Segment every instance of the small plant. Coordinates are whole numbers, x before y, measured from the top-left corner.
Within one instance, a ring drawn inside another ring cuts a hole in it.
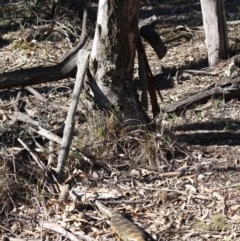
[[[198,120],[200,117],[201,119],[202,111],[197,111],[196,113]]]
[[[213,108],[217,110],[218,109],[219,109],[222,103],[223,99],[221,98],[216,98],[212,99],[212,102]]]
[[[225,230],[229,228],[229,225],[225,217],[221,214],[215,214],[212,219],[213,223],[212,224],[212,228],[219,230]]]
[[[175,112],[170,114],[172,121],[172,123],[178,124],[182,123],[181,118],[178,116],[177,115]]]
[[[207,231],[209,230],[209,225],[208,225],[203,221],[199,221],[197,224],[197,226],[200,230]]]
[[[225,217],[221,214],[215,214],[214,216],[213,214],[212,220],[210,224],[206,224],[205,222],[201,221],[200,220],[197,224],[198,228],[205,231],[218,230],[225,230],[229,229],[230,224],[227,221]]]
[[[98,134],[99,138],[102,138],[100,137],[104,138],[106,136],[107,132],[106,126],[105,128],[103,125],[98,125],[97,128],[97,130],[96,130]]]
[[[229,129],[229,127],[227,123],[226,125],[223,129],[223,131],[228,131]]]

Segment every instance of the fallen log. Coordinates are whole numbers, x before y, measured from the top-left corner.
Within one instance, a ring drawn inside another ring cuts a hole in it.
[[[76,61],[77,55],[79,50],[85,45],[87,38],[87,6],[84,10],[82,25],[82,33],[80,39],[80,41],[76,47],[71,50],[68,54],[63,56],[58,64],[51,66],[40,66],[27,69],[17,70],[12,72],[4,73],[0,75],[0,89],[10,88],[15,87],[26,86],[55,81],[63,79],[70,77],[76,77],[77,68]]]
[[[1,74],[0,75],[0,89],[3,89],[16,87],[33,85],[55,81],[71,77],[76,78],[77,67],[76,62],[78,51],[83,48],[85,48],[85,44],[87,39],[87,11],[85,8],[82,27],[82,32],[81,36],[80,41],[77,46],[65,55],[61,57],[59,62],[55,65],[51,66],[42,66],[25,69],[18,70]],[[142,23],[141,20],[139,24],[140,30],[143,28],[142,32],[145,38],[155,50],[157,55],[161,58],[165,55],[167,50],[165,46],[158,35],[152,27],[149,28],[145,26],[151,25],[157,21],[157,18],[154,16],[146,20]],[[91,44],[87,45],[86,49],[90,48]],[[147,37],[149,32],[150,37]]]
[[[214,85],[211,85],[204,90],[200,91],[196,93],[189,94],[189,95],[175,102],[168,104],[166,104],[162,106],[162,110],[167,113],[175,112],[179,112],[192,106],[195,104],[199,104],[206,103],[206,101],[213,97],[217,98],[222,97],[223,97],[223,99],[227,100],[240,97],[240,78],[237,78],[233,79],[224,79]]]

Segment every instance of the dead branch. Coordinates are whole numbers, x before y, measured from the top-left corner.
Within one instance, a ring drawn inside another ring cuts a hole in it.
[[[192,35],[189,33],[185,31],[180,32],[179,34],[165,40],[164,42],[165,44],[170,43],[176,41],[176,40],[184,37],[184,38],[188,40],[192,38]]]
[[[47,129],[51,129],[51,126],[50,125],[45,123],[41,123],[40,121],[36,121],[32,119],[29,115],[19,112],[14,112],[12,115],[8,115],[8,116],[11,120],[16,121],[16,120],[21,121],[26,123],[31,124],[35,126],[40,126]]]
[[[224,99],[239,98],[240,96],[240,78],[235,78],[237,79],[224,79],[215,85],[210,85],[207,89],[200,91],[196,93],[193,93],[175,102],[169,104],[165,104],[162,108],[164,111],[168,113],[181,110],[188,108],[194,104],[198,104],[203,103],[210,99],[212,96],[217,97],[223,97]]]
[[[65,229],[59,225],[58,224],[45,221],[43,222],[42,223],[42,227],[46,229],[48,229],[54,231],[71,240],[72,241],[79,241],[79,240],[76,236],[69,232]],[[87,235],[81,234],[81,239],[83,239],[87,241],[93,241],[95,240],[88,236]],[[79,232],[78,235],[80,235]]]
[[[146,110],[148,110],[148,102],[147,85],[147,68],[145,62],[145,53],[144,49],[140,35],[139,34],[137,41],[137,46],[138,64],[138,70],[140,82],[142,92],[141,97],[141,101],[142,107]]]
[[[208,71],[195,70],[187,69],[182,69],[184,70],[179,70],[182,72],[194,74],[199,75],[210,75],[214,76],[220,74],[220,72],[218,72],[210,71],[212,72]]]
[[[34,89],[32,87],[28,86],[26,86],[25,89],[35,96],[35,97],[43,102],[48,102],[48,104],[52,105],[54,107],[59,108],[65,111],[68,111],[69,108],[66,106],[58,104],[48,100],[42,95]]]
[[[198,194],[188,193],[181,191],[172,189],[164,188],[155,188],[143,187],[139,187],[139,189],[144,189],[150,191],[159,191],[168,192],[172,192],[187,196],[194,198],[196,198],[206,200],[212,200],[212,197],[206,196],[207,195]]]
[[[85,45],[87,38],[87,7],[85,7],[84,12],[82,24],[82,33],[80,39],[80,41],[75,48],[74,48],[69,52],[61,58],[59,63],[55,65],[51,66],[41,66],[35,67],[28,69],[18,70],[8,73],[4,73],[0,75],[0,89],[10,88],[14,87],[31,85],[49,82],[64,79],[70,77],[75,77],[77,69],[76,66],[76,60],[78,51]]]
[[[77,70],[76,62],[77,56],[78,51],[83,48],[89,49],[92,45],[85,46],[87,38],[87,5],[84,10],[82,25],[82,33],[79,42],[76,47],[61,57],[58,64],[51,66],[40,66],[27,69],[23,69],[10,72],[4,73],[0,75],[0,89],[13,88],[13,87],[26,86],[55,81],[71,77],[75,78]],[[154,16],[149,18],[147,22],[140,21],[139,25],[141,29],[140,33],[147,40],[159,57],[163,56],[166,51],[166,47],[161,42],[161,38],[157,38],[157,34],[152,27],[148,28],[147,23],[150,25],[154,23]],[[150,40],[153,35],[154,40]]]
[[[139,26],[140,35],[150,44],[156,53],[159,59],[161,59],[165,56],[167,52],[167,48],[166,46],[159,35],[155,30],[153,25],[158,21],[157,17],[155,15],[143,21],[140,21]]]
[[[46,170],[46,168],[44,164],[39,160],[38,159],[28,147],[19,137],[18,139],[17,139],[20,144],[26,149],[37,163],[42,170]]]
[[[236,25],[240,24],[240,20],[237,20],[233,21],[227,21],[227,25]]]
[[[62,173],[67,159],[71,144],[74,126],[74,118],[78,103],[81,90],[86,73],[87,65],[88,67],[89,57],[90,53],[88,51],[84,50],[80,50],[78,54],[77,65],[78,69],[77,73],[76,80],[72,96],[72,98],[65,125],[63,138],[62,140],[61,147],[59,152],[58,159],[57,172],[59,180],[61,180]]]
[[[37,131],[36,132],[40,135],[46,138],[51,141],[53,141],[59,144],[61,144],[62,140],[60,137],[49,131],[43,128],[39,127],[39,130]]]

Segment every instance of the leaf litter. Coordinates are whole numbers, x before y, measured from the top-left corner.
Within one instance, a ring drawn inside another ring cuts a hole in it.
[[[145,231],[148,240],[238,240],[240,236],[240,207],[239,192],[240,188],[239,159],[239,99],[225,101],[224,97],[219,99],[213,98],[204,103],[185,110],[179,114],[175,113],[168,114],[156,128],[141,126],[134,128],[111,118],[107,118],[98,111],[89,113],[90,107],[83,95],[79,107],[72,149],[70,154],[64,183],[59,184],[54,177],[59,145],[54,142],[53,149],[49,151],[50,141],[37,133],[39,124],[48,124],[54,127],[56,135],[62,136],[62,127],[68,111],[53,107],[51,103],[68,106],[70,102],[74,78],[53,83],[43,84],[34,88],[44,96],[45,101],[39,99],[25,90],[21,100],[20,110],[39,123],[20,121],[14,113],[18,90],[1,91],[1,149],[0,210],[1,214],[0,229],[1,236],[9,240],[21,240],[25,239],[40,240],[60,238],[74,240],[116,240],[116,236],[106,222],[97,211],[93,201],[97,198],[104,202],[108,207],[119,211]],[[183,29],[191,34],[190,40],[183,37],[167,44],[169,52],[164,59],[158,60],[152,49],[144,43],[153,73],[164,98],[164,103],[175,101],[207,87],[223,78],[225,69],[232,60],[223,61],[215,68],[205,68],[207,56],[202,25],[199,1],[164,1],[160,4],[156,1],[143,1],[141,17],[148,17],[146,9],[151,13],[158,14],[160,20],[156,27],[165,41]],[[72,47],[70,42],[65,41],[53,43],[49,41],[34,41],[26,46],[23,40],[16,38],[11,44],[2,48],[4,55],[0,62],[1,72],[11,70],[53,63],[66,51]],[[238,26],[230,26],[229,31],[230,44],[235,44],[234,39],[239,32]],[[215,75],[184,72],[185,69],[201,70]],[[231,5],[226,5],[227,13],[234,17],[236,13]],[[53,156],[53,162],[47,167],[49,155]],[[169,16],[162,13],[164,7]],[[177,21],[178,29],[172,21]],[[70,189],[64,189],[68,184]]]

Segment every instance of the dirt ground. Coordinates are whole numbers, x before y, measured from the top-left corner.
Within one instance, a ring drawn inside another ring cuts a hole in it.
[[[105,218],[97,211],[93,201],[97,198],[114,210],[119,210],[144,231],[147,240],[240,240],[240,133],[240,102],[238,98],[227,100],[223,97],[211,97],[206,102],[175,112],[162,115],[161,120],[155,124],[134,128],[118,122],[112,116],[107,118],[99,111],[92,113],[84,92],[81,96],[77,113],[77,119],[72,148],[66,169],[66,178],[64,183],[58,183],[54,178],[60,144],[42,137],[35,125],[22,121],[17,121],[14,113],[17,109],[39,123],[48,124],[52,127],[51,131],[62,137],[62,129],[67,113],[63,108],[70,105],[74,79],[68,79],[32,87],[46,98],[44,102],[26,89],[18,88],[0,91],[0,148],[0,235],[6,240],[118,240],[119,238],[112,230]],[[156,54],[148,44],[144,42],[150,66],[164,101],[159,100],[160,106],[177,101],[207,88],[223,79],[225,70],[239,51],[238,37],[240,33],[240,25],[233,22],[240,19],[240,0],[225,1],[228,24],[229,44],[233,54],[213,68],[207,67],[207,56],[200,4],[198,0],[174,1],[145,0],[141,1],[140,20],[156,15],[159,20],[155,27],[164,42],[180,33],[188,34],[166,44],[169,52],[162,60],[158,60]],[[80,34],[78,29],[71,35],[72,29],[65,18],[58,23],[60,35],[54,34],[49,38],[39,39],[37,35],[29,41],[25,40],[26,32],[34,28],[30,25],[6,31],[7,18],[0,18],[0,73],[17,69],[56,63],[60,56],[75,46]],[[66,197],[64,195],[64,184],[68,184],[70,189]],[[238,77],[239,68],[233,72],[233,78]],[[185,70],[200,70],[204,73],[189,72]],[[138,80],[136,63],[135,82]],[[96,9],[96,4],[92,3],[91,7]],[[21,98],[17,97],[21,91]],[[67,33],[66,37],[61,36]]]

